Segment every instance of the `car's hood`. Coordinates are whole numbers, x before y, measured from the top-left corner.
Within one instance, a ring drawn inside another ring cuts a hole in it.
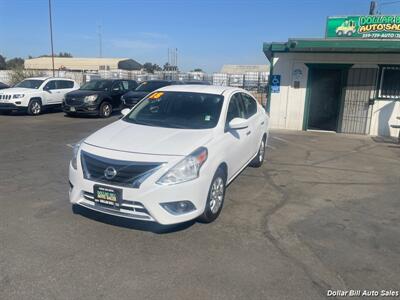
[[[77,90],[67,93],[68,96],[73,97],[77,97],[77,98],[86,96],[96,94],[104,94],[104,92],[103,91],[85,90]]]
[[[35,89],[23,88],[15,87],[17,88],[10,88],[4,89],[0,91],[0,94],[10,94],[25,93],[30,93],[39,91]]]
[[[135,91],[130,91],[125,94],[124,93],[124,98],[137,98],[141,99],[143,98],[149,94],[149,92]]]
[[[207,144],[213,137],[213,129],[196,130],[169,128],[147,126],[135,124],[120,120],[99,130],[87,138],[85,143],[90,145],[113,150],[137,153],[161,155],[187,155],[199,147]]]

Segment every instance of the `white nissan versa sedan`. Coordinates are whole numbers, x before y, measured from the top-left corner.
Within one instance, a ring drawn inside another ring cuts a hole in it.
[[[265,111],[249,93],[242,89],[218,86],[186,85],[164,87],[152,93],[142,100],[131,110],[127,109],[123,110],[123,118],[101,129],[75,145],[69,171],[70,190],[69,195],[71,203],[107,214],[129,218],[157,222],[161,224],[175,224],[198,218],[204,222],[212,222],[217,218],[223,206],[226,186],[248,165],[259,167],[263,163],[268,134],[269,117]]]

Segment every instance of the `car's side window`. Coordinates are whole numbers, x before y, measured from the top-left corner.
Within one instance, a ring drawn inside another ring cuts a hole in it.
[[[59,83],[58,87],[61,89],[69,89],[73,88],[74,84],[73,81],[65,80],[61,80],[57,83]]]
[[[125,81],[121,81],[122,86],[124,91],[130,90],[129,89],[129,82],[124,80]]]
[[[243,107],[241,97],[239,93],[236,93],[231,97],[230,102],[228,108],[226,120],[226,125],[228,125],[230,121],[234,119],[235,118],[244,118],[245,116],[244,108]]]
[[[245,115],[246,119],[247,119],[256,114],[257,110],[257,104],[255,100],[250,96],[244,93],[242,93],[243,104],[245,109]]]
[[[56,82],[57,81],[53,80],[51,81],[50,81],[45,85],[43,89],[46,90],[55,90],[56,88]]]
[[[119,81],[115,83],[114,84],[112,88],[112,92],[113,91],[119,92],[124,90],[123,86],[121,81]]]

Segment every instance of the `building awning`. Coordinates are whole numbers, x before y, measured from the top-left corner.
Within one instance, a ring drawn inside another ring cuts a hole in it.
[[[263,43],[263,51],[270,61],[274,52],[288,52],[311,53],[400,53],[400,40],[362,40],[350,39],[346,40],[342,39],[328,39],[289,39],[288,42],[278,43],[275,42],[271,43]]]

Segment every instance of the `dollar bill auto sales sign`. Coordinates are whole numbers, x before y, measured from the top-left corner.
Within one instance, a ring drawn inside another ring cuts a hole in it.
[[[327,17],[326,38],[341,38],[364,39],[400,39],[400,16],[378,15],[370,15],[366,16],[356,16],[334,17]]]

